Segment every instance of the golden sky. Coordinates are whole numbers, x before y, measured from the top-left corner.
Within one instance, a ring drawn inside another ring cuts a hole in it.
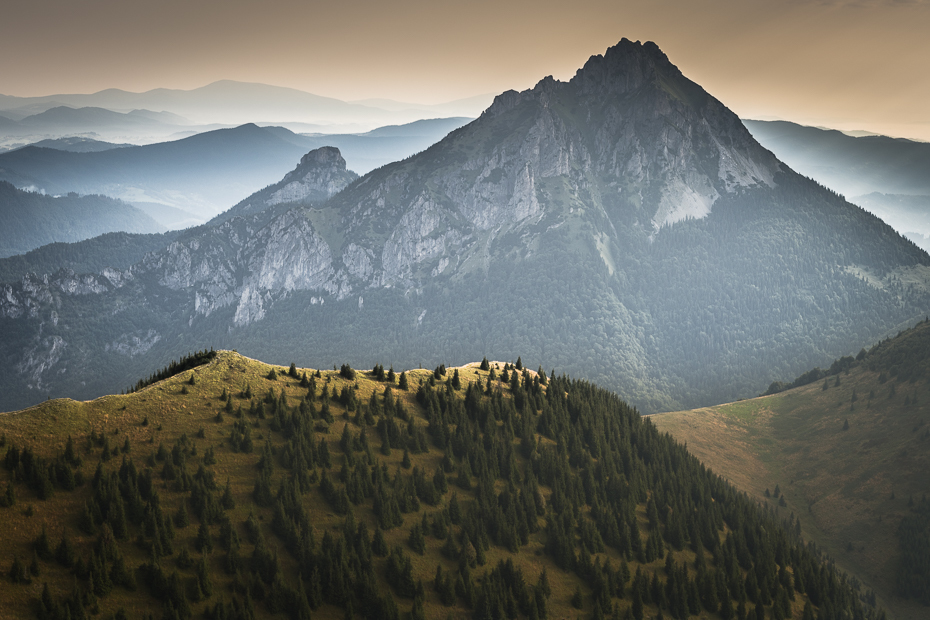
[[[655,41],[682,71],[744,118],[779,118],[807,124],[866,130],[930,141],[930,0],[822,0],[577,0],[572,2],[477,0],[467,3],[444,0],[342,1],[272,0],[263,3],[239,0],[166,0],[142,3],[134,0],[33,0],[5,6],[0,24],[0,94],[25,96],[98,91],[110,87],[139,91],[160,87],[191,89],[223,78],[287,86],[348,101],[376,97],[423,103],[437,103],[480,94],[527,88],[546,75],[567,80],[592,54],[599,54],[622,38]]]

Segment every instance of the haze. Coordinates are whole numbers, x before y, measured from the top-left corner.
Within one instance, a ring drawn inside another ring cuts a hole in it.
[[[684,72],[744,118],[774,119],[930,140],[926,103],[930,96],[930,74],[926,66],[930,53],[930,3],[924,0],[876,1],[637,0],[621,3],[608,0],[458,3],[430,1],[311,3],[282,0],[260,4],[240,0],[187,2],[130,3],[105,0],[77,3],[61,0],[43,0],[6,6],[0,30],[0,93],[27,96],[118,88],[137,92],[160,87],[190,89],[221,79],[259,82],[289,87],[350,101],[376,97],[427,104],[528,87],[547,74],[566,80],[589,57],[624,38],[655,41]]]

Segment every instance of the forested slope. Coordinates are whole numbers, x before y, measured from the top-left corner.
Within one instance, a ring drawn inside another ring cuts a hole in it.
[[[99,612],[103,617],[208,618],[410,617],[537,618],[551,617],[684,618],[872,618],[876,613],[861,602],[865,594],[798,540],[793,516],[766,511],[718,477],[614,395],[586,382],[526,371],[520,361],[396,373],[391,369],[318,371],[268,366],[228,352],[176,364],[163,374],[180,373],[123,396],[109,396],[85,404],[59,399],[0,419],[5,456],[6,507],[0,509],[10,532],[0,558],[9,579],[0,590],[9,617],[80,618]]]

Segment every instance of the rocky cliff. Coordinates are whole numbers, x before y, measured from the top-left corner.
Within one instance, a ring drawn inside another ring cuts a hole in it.
[[[338,148],[330,146],[324,146],[311,151],[304,155],[295,169],[286,175],[282,180],[255,193],[215,218],[211,223],[218,223],[237,216],[243,216],[261,212],[269,207],[285,203],[321,204],[339,192],[358,177],[356,173],[347,169],[347,165]]]

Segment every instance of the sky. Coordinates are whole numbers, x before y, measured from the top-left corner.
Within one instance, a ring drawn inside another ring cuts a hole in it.
[[[623,39],[655,41],[681,71],[744,118],[792,120],[799,123],[930,140],[930,0],[582,0],[568,1],[447,0],[343,1],[293,0],[162,0],[156,3],[133,0],[32,0],[5,6],[0,28],[0,94],[23,96],[93,92],[108,88],[142,91],[159,87],[191,89],[222,79],[257,82],[293,88],[350,101],[377,97],[420,103],[439,103],[476,95],[529,88],[545,75],[568,80],[587,59]]]

